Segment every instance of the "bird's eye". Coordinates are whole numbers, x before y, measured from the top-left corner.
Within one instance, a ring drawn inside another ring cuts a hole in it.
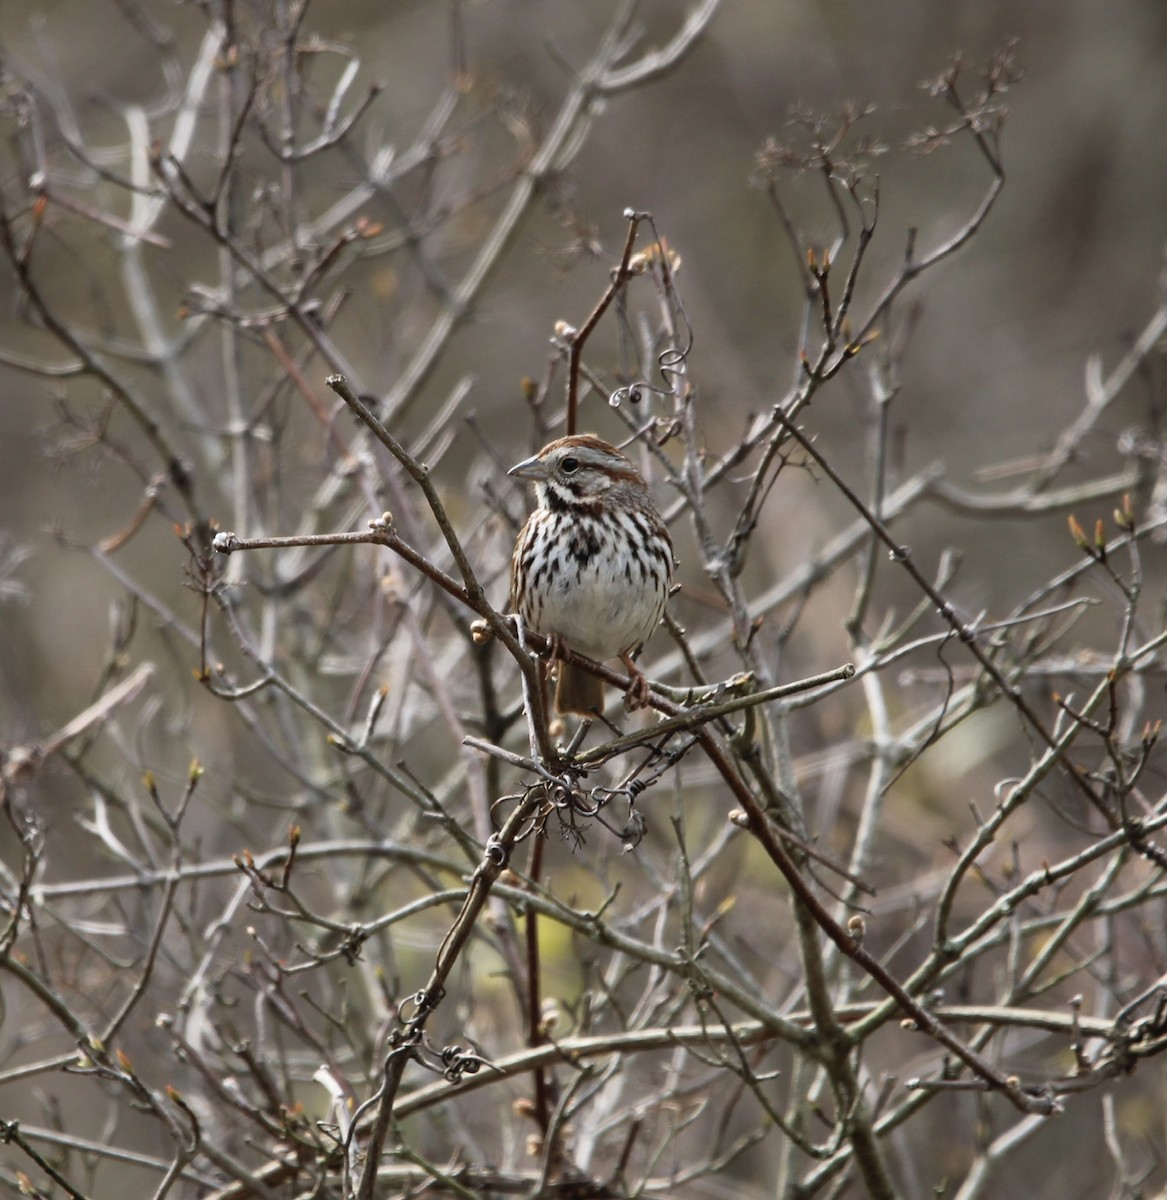
[[[579,460],[574,457],[567,457],[562,460],[561,467],[564,472],[569,474],[575,472],[579,466]]]

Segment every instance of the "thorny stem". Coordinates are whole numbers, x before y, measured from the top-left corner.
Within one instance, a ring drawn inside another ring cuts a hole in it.
[[[568,335],[569,354],[567,376],[567,398],[565,432],[568,436],[576,434],[579,394],[580,363],[585,344],[615,297],[632,276],[629,269],[637,232],[643,215],[629,211],[626,215],[628,229],[624,250],[617,268],[613,271],[611,283],[582,326]]]
[[[376,1187],[377,1173],[392,1118],[397,1094],[405,1068],[422,1036],[426,1023],[442,999],[448,977],[473,931],[493,885],[508,863],[517,838],[543,799],[537,788],[514,808],[498,833],[487,846],[483,859],[474,873],[463,907],[440,945],[429,981],[414,998],[415,1014],[390,1035],[390,1047],[385,1060],[382,1088],[365,1153],[364,1167],[356,1193],[357,1200],[372,1200]]]

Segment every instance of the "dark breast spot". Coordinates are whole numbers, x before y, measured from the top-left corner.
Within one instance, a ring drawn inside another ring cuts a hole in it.
[[[568,547],[568,552],[578,565],[585,566],[597,557],[601,548],[601,540],[593,523],[588,522],[577,525],[573,530]]]

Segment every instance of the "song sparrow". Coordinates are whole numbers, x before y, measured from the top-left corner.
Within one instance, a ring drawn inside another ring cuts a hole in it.
[[[630,656],[646,641],[661,618],[668,597],[673,564],[671,539],[644,481],[632,463],[611,445],[590,433],[561,438],[512,468],[509,475],[534,482],[539,503],[518,536],[512,559],[509,611],[517,611],[530,628],[558,643],[599,662],[619,656],[630,673],[629,701],[634,708],[647,702],[648,683]],[[567,663],[559,663],[556,710],[590,716],[603,708],[602,684],[594,676]]]

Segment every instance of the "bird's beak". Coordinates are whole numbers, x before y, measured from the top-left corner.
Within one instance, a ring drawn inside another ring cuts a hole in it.
[[[549,477],[546,465],[538,456],[534,455],[518,463],[508,471],[508,476],[524,480],[539,482],[545,481]]]

